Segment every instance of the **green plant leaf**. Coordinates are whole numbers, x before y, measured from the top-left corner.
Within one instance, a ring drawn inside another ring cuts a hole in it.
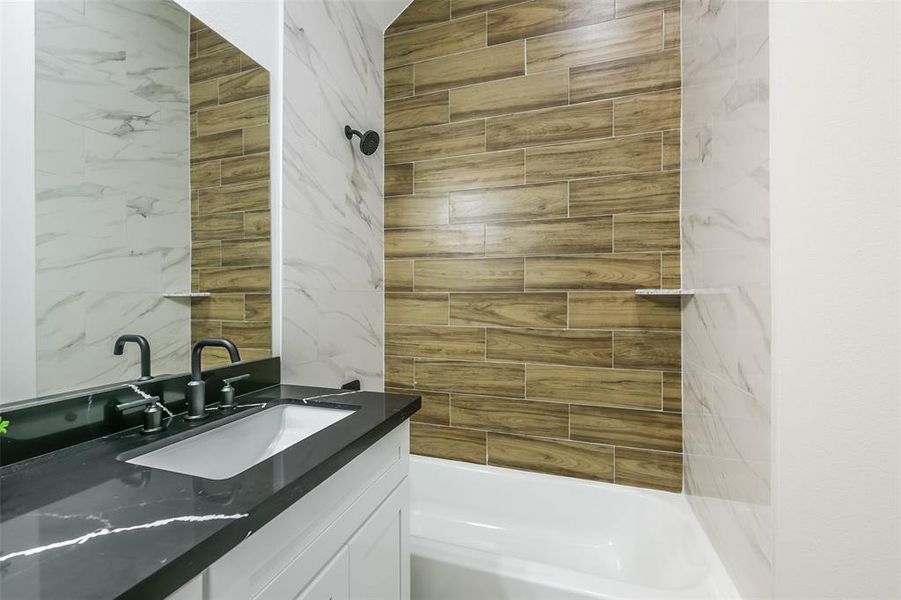
[[[10,423],[10,421],[1,419],[0,417],[0,434],[6,434],[7,432],[7,427]]]

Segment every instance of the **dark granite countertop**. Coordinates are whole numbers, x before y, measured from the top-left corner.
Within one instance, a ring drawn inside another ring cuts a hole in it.
[[[5,600],[32,600],[138,598],[146,600],[168,596],[409,417],[421,406],[418,397],[281,385],[240,397],[239,404],[318,403],[338,403],[356,409],[350,416],[229,479],[217,481],[129,464],[117,458],[124,453],[131,457],[143,445],[153,449],[161,439],[171,442],[224,424],[264,408],[245,408],[233,413],[215,413],[199,425],[189,425],[177,415],[166,432],[145,437],[135,427],[0,468],[0,596]]]

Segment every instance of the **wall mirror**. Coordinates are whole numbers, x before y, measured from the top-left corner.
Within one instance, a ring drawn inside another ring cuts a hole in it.
[[[122,356],[113,354],[114,341],[123,333],[141,334],[151,342],[153,375],[188,371],[191,342],[202,337],[228,337],[237,344],[245,361],[272,355],[271,298],[269,73],[228,41],[171,0],[35,0],[35,273],[36,393],[40,396],[134,379],[141,373],[138,346],[128,343]],[[204,356],[206,368],[228,360],[212,348]]]

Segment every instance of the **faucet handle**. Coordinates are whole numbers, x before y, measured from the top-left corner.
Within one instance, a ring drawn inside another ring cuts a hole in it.
[[[250,374],[244,374],[223,379],[223,387],[221,388],[222,398],[219,406],[220,410],[230,409],[234,407],[235,403],[235,390],[232,384],[250,378]]]
[[[152,396],[148,398],[140,398],[136,400],[119,404],[116,407],[117,410],[122,411],[137,407],[144,407],[148,405],[154,405],[161,402],[160,397],[158,396]]]
[[[251,376],[249,373],[240,375],[228,378],[224,378],[223,381],[226,385],[230,385],[238,381],[249,379]]]
[[[156,433],[164,430],[167,426],[162,424],[162,414],[163,406],[159,396],[152,396],[145,398],[143,397],[133,401],[120,404],[115,407],[121,412],[131,408],[143,406],[144,424],[141,433],[146,434]]]

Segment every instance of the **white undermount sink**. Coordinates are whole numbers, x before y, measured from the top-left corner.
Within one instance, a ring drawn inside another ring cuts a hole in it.
[[[352,410],[313,406],[279,405],[148,453],[129,459],[128,463],[216,480],[226,479],[234,476],[352,414]]]

